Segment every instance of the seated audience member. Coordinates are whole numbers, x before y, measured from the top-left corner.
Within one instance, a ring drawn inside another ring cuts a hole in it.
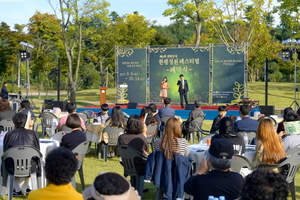
[[[146,138],[143,134],[144,127],[142,122],[139,116],[137,115],[131,115],[128,120],[127,124],[126,133],[119,136],[118,140],[118,144],[121,145],[126,145],[130,146],[134,148],[145,155],[146,157],[148,154],[148,143]],[[145,160],[136,160],[136,162],[135,162],[137,170],[140,175],[144,175],[145,165]]]
[[[163,107],[158,110],[158,114],[160,118],[162,118],[168,116],[170,117],[175,115],[175,109],[171,108],[170,105],[171,103],[171,99],[167,97],[167,98],[164,99],[164,107]]]
[[[31,109],[30,101],[28,100],[25,100],[21,101],[20,105],[22,110],[21,112],[26,114],[27,116],[28,112],[30,112],[31,116],[31,120],[35,121],[36,117],[34,113]]]
[[[27,199],[30,200],[35,200],[39,199],[48,200],[61,200],[66,199],[79,200],[83,200],[82,194],[78,193],[73,187],[70,183],[72,178],[75,174],[77,170],[77,166],[78,162],[74,154],[70,150],[63,147],[58,147],[49,152],[49,153],[46,157],[44,171],[45,169],[45,175],[48,182],[46,187],[35,190],[30,192]]]
[[[118,174],[109,172],[104,172],[99,175],[95,178],[94,183],[83,191],[83,198],[86,200],[100,200],[98,199],[105,200],[140,200],[141,198],[138,194],[136,190],[132,187],[129,181],[124,177]]]
[[[299,117],[300,115],[300,108],[298,108],[296,112],[298,115]]]
[[[142,108],[140,113],[140,117],[143,123],[145,123],[146,126],[148,126],[148,125],[156,122],[154,117],[153,116],[150,108],[149,107],[146,107]]]
[[[1,99],[0,102],[0,121],[5,119],[6,120],[12,120],[13,116],[15,115],[15,111],[12,110],[9,103],[7,99]]]
[[[31,146],[39,150],[40,150],[39,138],[36,132],[32,130],[24,129],[27,118],[27,115],[23,113],[16,113],[12,119],[15,126],[15,129],[7,133],[4,138],[3,145],[3,152],[4,152],[10,148],[16,146],[22,145]],[[20,178],[15,180],[14,182],[14,186],[15,190],[14,195],[18,196],[24,194],[25,194],[27,186],[28,186],[28,178]],[[7,169],[8,169],[12,168],[12,172],[14,167],[13,163],[7,162],[6,165]],[[33,159],[32,162],[32,168],[35,172],[36,167],[36,163]],[[37,173],[41,173],[38,170]]]
[[[297,146],[300,146],[300,133],[293,133],[291,134],[284,131],[281,131],[279,134],[279,136],[282,136],[282,140],[284,147],[285,151],[288,151],[293,148]],[[299,117],[300,118],[297,114],[293,113],[288,113],[285,118],[285,122],[299,121]]]
[[[0,121],[3,120],[12,120],[12,119],[16,112],[12,110],[12,109],[8,100],[6,99],[0,99]]]
[[[177,117],[172,117],[167,120],[165,128],[165,133],[163,137],[164,138],[159,138],[155,140],[154,144],[155,148],[155,150],[160,150],[164,151],[164,154],[167,159],[171,159],[173,158],[173,154],[176,153],[184,156],[188,156],[189,152],[189,148],[187,140],[183,138],[181,138],[181,130],[180,121]]]
[[[201,200],[207,200],[209,195],[218,196],[224,196],[226,200],[238,199],[244,182],[243,177],[239,173],[233,172],[230,169],[232,158],[234,154],[234,151],[232,143],[226,140],[222,139],[215,139],[211,144],[206,154],[201,162],[197,171],[194,175],[190,178],[186,182],[184,186],[184,191],[188,194],[192,195],[194,199]]]
[[[62,116],[59,121],[57,128],[59,130],[60,127],[64,125],[66,125],[66,120],[67,122],[68,115],[73,114],[77,113],[76,112],[76,109],[77,107],[75,103],[71,102],[70,102],[66,104],[66,109],[69,114],[66,116]],[[86,126],[84,121],[80,116],[81,125],[80,127],[84,130],[86,130]]]
[[[290,107],[288,107],[284,109],[283,114],[283,119],[282,121],[278,123],[277,129],[277,133],[281,135],[280,136],[284,135],[284,133],[283,133],[285,129],[284,128],[284,123],[286,120],[287,115],[291,113],[295,114],[294,110]],[[294,120],[289,120],[292,121]]]
[[[241,155],[245,153],[245,143],[243,137],[239,133],[235,133],[233,129],[233,120],[229,117],[225,117],[221,119],[219,123],[219,134],[215,134],[212,138],[212,141],[216,139],[225,139],[229,141],[233,144],[234,150],[234,154],[236,154]]]
[[[95,122],[99,123],[104,124],[109,117],[110,117],[110,113],[108,113],[109,108],[108,104],[102,104],[101,107],[101,112],[97,113],[94,117],[94,124]]]
[[[71,151],[77,147],[78,145],[87,140],[86,136],[87,135],[78,129],[81,127],[81,122],[80,117],[76,114],[70,114],[67,119],[66,124],[66,126],[72,129],[72,132],[64,135],[61,140],[61,142],[60,146],[63,147],[70,149]]]
[[[185,121],[184,126],[184,127],[186,131],[186,133],[195,131],[196,130],[197,130],[195,126],[191,122],[195,119],[199,117],[203,117],[204,120],[204,116],[205,116],[202,110],[201,109],[201,102],[200,100],[196,100],[194,103],[195,107],[194,110],[192,110],[189,114],[189,118]],[[201,125],[200,126],[201,128]]]
[[[256,137],[256,153],[254,159],[254,165],[257,166],[262,163],[265,164],[277,164],[287,157],[287,155],[284,149],[281,138],[277,136],[276,130],[274,126],[274,124],[272,120],[268,118],[265,118],[259,122],[258,129]],[[279,171],[276,167],[275,171]]]
[[[241,197],[240,200],[286,200],[288,195],[288,184],[284,176],[279,173],[265,169],[260,168],[254,171],[245,178],[245,182],[241,193]]]
[[[154,117],[157,124],[160,124],[160,118],[158,114],[157,107],[154,103],[150,103],[148,107],[149,107],[152,113],[153,117]]]
[[[257,131],[258,124],[257,120],[251,119],[249,116],[250,109],[250,105],[241,105],[240,108],[240,114],[241,120],[239,120],[234,123],[234,130],[235,132],[244,131]]]
[[[113,126],[120,127],[124,129],[126,128],[126,120],[125,120],[123,112],[120,106],[115,106],[112,110],[112,112],[110,116],[106,121],[105,126]]]
[[[219,115],[215,118],[214,118],[210,131],[210,133],[215,133],[219,131],[219,123],[222,118],[226,116],[227,112],[227,107],[225,106],[219,106],[218,111]]]

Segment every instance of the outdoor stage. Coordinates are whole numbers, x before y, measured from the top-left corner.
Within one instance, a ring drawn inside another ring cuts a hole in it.
[[[201,108],[206,115],[205,118],[207,120],[213,120],[218,114],[218,107],[220,106],[215,106],[211,105],[213,106],[201,106]],[[171,105],[171,107],[175,109],[175,115],[177,115],[181,117],[183,119],[187,119],[191,110],[186,110],[179,105]],[[123,111],[129,115],[137,114],[138,116],[140,113],[142,108],[148,106],[146,105],[138,105],[138,108],[134,109],[127,109],[127,105],[119,105],[122,109]],[[231,116],[239,116],[239,106],[237,105],[233,105],[235,106],[227,106],[228,109],[227,116],[233,115]],[[85,110],[91,110],[96,113],[99,112],[100,112],[100,106],[93,106],[91,107],[85,107],[77,108],[77,112],[81,112]],[[110,108],[109,112],[111,112],[111,109],[116,105],[110,105],[109,108]],[[158,109],[162,107],[162,105],[157,105],[157,107]]]

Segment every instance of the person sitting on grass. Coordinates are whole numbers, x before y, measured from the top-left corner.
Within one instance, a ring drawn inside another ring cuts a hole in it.
[[[48,182],[47,186],[30,192],[27,199],[30,200],[41,200],[39,199],[48,200],[83,200],[82,194],[78,193],[73,187],[70,183],[72,178],[75,174],[77,170],[78,166],[78,162],[75,156],[69,149],[63,147],[59,147],[54,149],[46,156],[45,165],[44,169],[45,169],[46,178]]]
[[[83,198],[86,200],[139,200],[141,199],[137,192],[131,185],[129,181],[124,177],[118,174],[109,172],[103,172],[95,178],[94,183],[83,191]]]

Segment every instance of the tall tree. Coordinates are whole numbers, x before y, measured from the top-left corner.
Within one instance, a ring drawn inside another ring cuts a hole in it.
[[[58,54],[56,46],[62,47],[61,36],[62,36],[61,31],[60,24],[61,20],[57,19],[55,15],[52,15],[47,13],[43,14],[39,12],[36,12],[35,15],[30,18],[28,26],[29,33],[34,36],[33,43],[35,47],[33,50],[32,60],[32,64],[31,69],[36,81],[39,94],[40,95],[41,90],[46,90],[47,93],[51,82],[48,75],[52,69],[56,66]]]
[[[167,0],[167,4],[173,8],[166,9],[163,14],[165,16],[170,16],[170,19],[175,20],[183,20],[188,22],[194,25],[196,35],[195,44],[199,46],[201,35],[201,31],[203,23],[207,21],[208,19],[214,15],[213,2],[213,0]]]
[[[84,39],[92,37],[102,37],[93,35],[96,31],[95,26],[84,26],[91,22],[93,18],[97,19],[100,21],[107,21],[109,20],[107,7],[110,6],[108,2],[104,0],[59,0],[61,23],[62,40],[65,54],[67,58],[68,66],[69,95],[69,100],[75,102],[76,100],[76,91],[78,86],[79,76],[79,72],[82,62],[82,53],[84,49]]]

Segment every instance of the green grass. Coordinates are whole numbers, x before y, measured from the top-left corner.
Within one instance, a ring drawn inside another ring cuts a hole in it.
[[[102,171],[115,172],[122,175],[123,173],[123,169],[119,162],[119,159],[116,157],[107,159],[109,161],[105,163],[102,158],[101,160],[96,159],[94,145],[92,145],[91,151],[85,158],[83,167],[86,187],[90,186],[93,182],[94,178]],[[279,110],[289,106],[293,102],[294,98],[294,83],[269,83],[269,97],[268,104],[273,105]],[[100,104],[99,99],[99,89],[91,89],[87,90],[77,91],[77,101],[78,107],[87,106],[98,105]],[[257,82],[255,83],[249,83],[248,85],[249,93],[248,97],[254,100],[260,100],[260,106],[265,104],[265,87],[263,82]],[[151,183],[145,183],[145,187],[151,190],[143,195],[143,199],[148,200],[155,199],[155,195],[156,189]],[[110,87],[107,91],[107,102],[111,103],[115,103],[115,89]],[[297,199],[300,198],[300,171],[298,171],[296,178],[296,191]],[[37,100],[37,96],[32,96],[33,100],[37,106],[42,107],[43,98]],[[212,120],[205,120],[203,125],[203,129],[209,130],[211,126]],[[80,180],[77,174],[76,176],[76,187],[77,191],[81,192]],[[67,95],[63,94],[60,99],[63,100]],[[50,96],[46,97],[56,99],[56,96]],[[26,196],[21,198],[13,198],[16,199],[26,199]],[[38,130],[39,134],[42,130]],[[2,197],[0,199],[7,199]]]

